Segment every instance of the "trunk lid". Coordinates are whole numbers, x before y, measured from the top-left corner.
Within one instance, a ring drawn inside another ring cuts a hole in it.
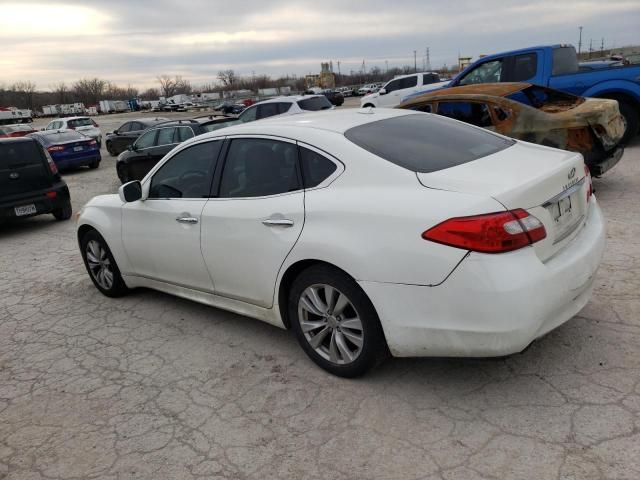
[[[549,259],[574,238],[584,223],[588,206],[587,198],[589,183],[585,173],[583,159],[580,154],[522,142],[518,142],[511,147],[494,154],[454,167],[429,173],[416,173],[420,182],[424,187],[492,197],[510,210],[522,208],[538,218],[545,226],[547,237],[533,245],[537,254],[542,261]]]
[[[35,141],[21,140],[0,142],[0,196],[9,196],[46,188],[51,185],[51,176],[46,165],[46,160],[38,145]]]

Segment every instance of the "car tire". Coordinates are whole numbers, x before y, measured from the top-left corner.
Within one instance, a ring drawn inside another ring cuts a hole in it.
[[[106,148],[110,156],[117,156],[117,154],[115,150],[114,151],[113,146],[111,142],[107,141],[106,144]]]
[[[298,341],[305,352],[318,366],[335,375],[349,378],[361,376],[388,356],[388,350],[379,319],[374,307],[365,293],[353,279],[338,269],[324,265],[317,265],[304,270],[293,282],[288,298],[288,316]]]
[[[619,109],[626,122],[627,127],[622,140],[623,145],[629,143],[638,133],[640,122],[640,116],[637,107],[623,100],[619,100]]]
[[[71,218],[72,214],[72,207],[71,203],[69,199],[67,199],[61,208],[54,210],[52,213],[56,220],[61,221],[67,220]]]
[[[82,257],[89,276],[96,287],[103,295],[110,297],[119,297],[127,293],[128,289],[123,279],[113,256],[106,242],[100,234],[94,230],[90,230],[80,239],[80,245]]]
[[[92,169],[96,169],[98,168],[100,164],[100,160],[95,159],[92,163],[89,164],[89,168]]]

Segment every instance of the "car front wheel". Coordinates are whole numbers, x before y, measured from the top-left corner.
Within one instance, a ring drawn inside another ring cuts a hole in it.
[[[80,243],[82,256],[88,273],[95,286],[100,292],[109,297],[118,297],[124,295],[128,290],[121,276],[120,272],[113,256],[108,246],[102,236],[96,230],[89,230],[82,238]]]
[[[288,311],[293,329],[300,344],[310,358],[318,365],[333,374],[344,377],[354,377],[362,375],[388,355],[388,351],[380,323],[374,308],[367,296],[352,278],[339,270],[328,266],[318,265],[303,271],[294,282],[289,296]]]

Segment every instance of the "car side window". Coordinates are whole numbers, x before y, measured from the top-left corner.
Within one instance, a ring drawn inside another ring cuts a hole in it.
[[[292,103],[281,102],[277,104],[278,106],[278,110],[279,114],[285,113],[289,111],[291,107]]]
[[[459,82],[459,85],[464,85],[499,82],[501,81],[502,71],[502,66],[503,62],[500,58],[499,60],[488,61],[478,66],[465,75]]]
[[[245,110],[238,118],[240,121],[244,123],[254,121],[256,120],[257,110],[257,106],[253,106]]]
[[[147,132],[140,136],[136,141],[134,145],[138,149],[148,148],[154,146],[156,136],[159,130],[153,130],[148,132]]]
[[[130,125],[129,131],[132,132],[134,132],[144,130],[144,126],[140,123],[138,122],[131,122]]]
[[[227,154],[220,185],[219,197],[224,198],[256,197],[280,194],[301,189],[298,168],[298,150],[295,144],[268,139],[243,139],[232,140]]]
[[[462,101],[456,102],[446,102],[438,102],[437,113],[439,114],[477,126],[482,127],[487,127],[492,126],[491,118],[488,107],[484,103],[466,102]]]
[[[217,160],[223,141],[217,140],[193,145],[177,153],[159,168],[152,178],[148,198],[156,199],[179,198],[205,198],[209,197],[211,181]]]
[[[177,140],[178,142],[182,142],[194,137],[195,135],[193,131],[190,127],[178,127],[177,130],[178,134],[178,138]]]
[[[400,87],[398,88],[402,89],[411,88],[417,86],[417,75],[412,75],[414,76],[406,77],[400,80]]]
[[[279,114],[279,103],[266,103],[257,106],[256,119],[261,119],[271,117]]]
[[[396,80],[394,80],[390,82],[384,87],[387,93],[388,93],[392,92],[401,88],[400,85],[400,79]]]
[[[422,105],[417,105],[413,107],[411,107],[411,110],[423,112],[427,113],[431,113],[432,111],[432,105],[430,104],[420,104]]]
[[[513,58],[513,69],[507,81],[517,82],[531,80],[537,73],[537,53],[529,53],[527,54],[518,55]]]
[[[439,79],[438,75],[434,74],[423,74],[423,85],[425,85],[435,83],[439,81]]]
[[[303,183],[305,188],[312,188],[318,185],[336,171],[337,166],[334,162],[319,154],[311,150],[304,147],[300,147],[300,156],[302,168]]]
[[[129,122],[124,124],[118,129],[118,133],[127,133],[131,131],[133,123],[131,122]]]
[[[158,137],[156,143],[157,146],[170,145],[174,143],[178,143],[176,132],[176,127],[168,127],[159,129],[158,133]]]

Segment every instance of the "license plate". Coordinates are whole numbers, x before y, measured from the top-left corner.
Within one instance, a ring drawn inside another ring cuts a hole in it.
[[[82,151],[83,149],[83,147],[81,146],[77,146],[72,149],[75,151]]]
[[[547,210],[550,212],[551,216],[554,221],[556,226],[555,231],[555,242],[561,241],[564,238],[572,231],[579,216],[575,210],[578,206],[576,202],[579,201],[575,194],[561,199],[547,206]]]
[[[22,216],[32,214],[37,212],[36,208],[34,204],[29,204],[31,205],[27,205],[16,207],[14,209],[16,216]]]

